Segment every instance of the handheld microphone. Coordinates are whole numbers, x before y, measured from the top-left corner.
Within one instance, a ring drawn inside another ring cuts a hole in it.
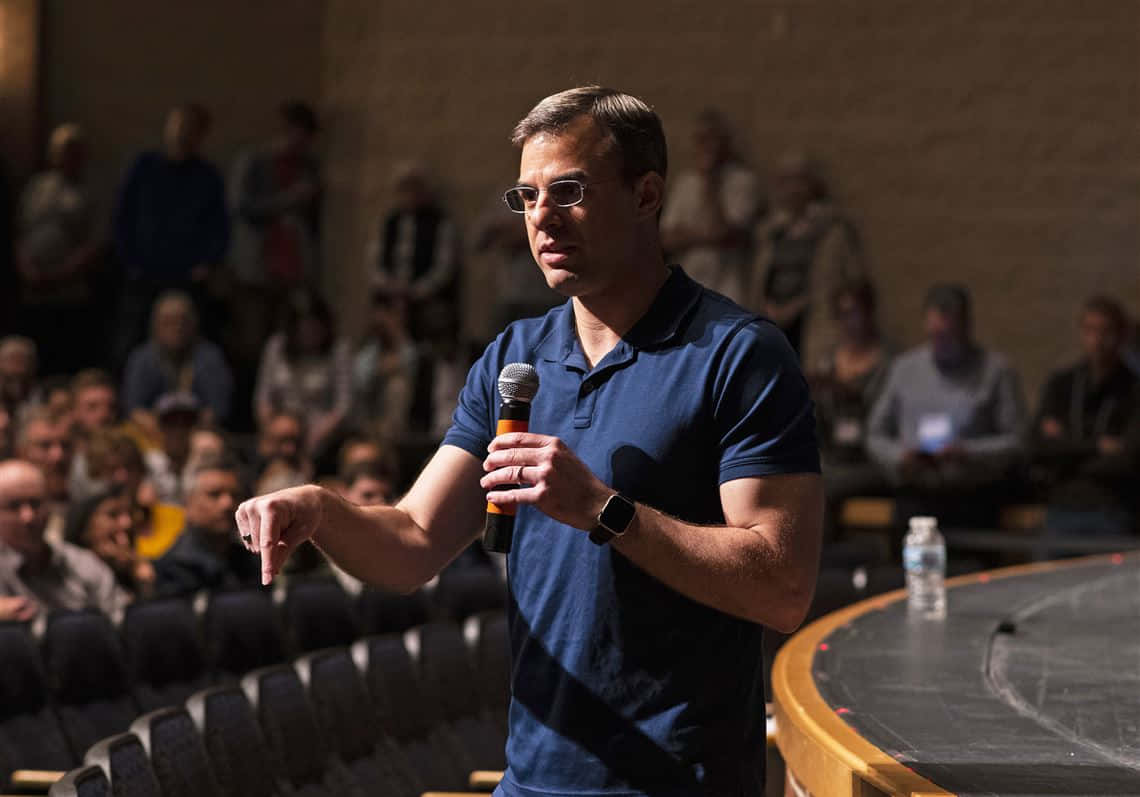
[[[528,432],[531,403],[539,388],[539,379],[536,369],[528,363],[511,363],[503,367],[498,378],[498,389],[502,400],[496,435],[512,432]],[[488,501],[483,539],[484,548],[491,552],[509,553],[511,549],[516,506],[500,507]],[[509,489],[520,485],[506,485],[499,489]]]

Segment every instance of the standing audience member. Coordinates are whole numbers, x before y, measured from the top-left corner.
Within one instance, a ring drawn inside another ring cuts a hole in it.
[[[152,310],[152,339],[141,345],[130,354],[126,365],[123,393],[125,408],[128,413],[149,409],[165,393],[182,392],[194,394],[208,412],[211,421],[225,423],[230,413],[233,390],[233,376],[220,348],[199,336],[197,314],[190,296],[181,292],[169,292],[159,297]]]
[[[668,197],[661,221],[662,241],[664,247],[696,281],[740,304],[747,300],[747,268],[751,252],[751,232],[760,210],[761,198],[755,173],[740,161],[733,149],[726,124],[718,112],[708,108],[697,117],[693,143],[696,156],[696,168],[680,174]]]
[[[238,473],[234,464],[224,457],[201,462],[188,478],[185,514],[186,526],[173,546],[155,565],[157,575],[156,592],[162,596],[188,595],[203,589],[237,588],[255,586],[259,583],[259,568],[256,561],[249,557],[237,537],[235,511],[242,494]]]
[[[19,423],[21,413],[32,405],[42,401],[43,395],[37,381],[37,347],[31,339],[16,334],[0,339],[0,404],[4,405],[12,416],[15,423]]]
[[[751,285],[751,307],[779,325],[805,364],[814,362],[836,343],[835,323],[829,318],[830,298],[839,285],[866,275],[861,252],[852,227],[829,202],[825,185],[804,155],[794,153],[786,156],[778,164],[771,191],[771,208],[756,230],[757,250]]]
[[[868,452],[901,489],[896,505],[902,521],[912,514],[935,514],[948,525],[992,525],[1004,479],[1021,454],[1025,411],[1017,373],[1003,355],[979,346],[973,339],[971,299],[965,287],[942,283],[931,288],[924,303],[926,343],[896,357],[868,421]]]
[[[833,525],[842,504],[849,497],[880,492],[887,486],[880,472],[870,464],[866,451],[866,421],[875,400],[884,383],[889,362],[889,353],[880,335],[875,315],[876,298],[873,286],[865,279],[841,285],[832,298],[831,309],[839,330],[839,342],[827,355],[809,366],[807,373],[816,409],[817,429],[827,504],[827,525]]]
[[[1087,300],[1080,315],[1079,330],[1083,356],[1077,364],[1052,374],[1043,388],[1032,434],[1033,464],[1031,471],[1048,491],[1047,529],[1080,534],[1123,534],[1132,530],[1136,505],[1135,477],[1138,463],[1135,442],[1128,433],[1131,425],[1140,424],[1140,379],[1122,362],[1121,351],[1129,321],[1122,307],[1110,298],[1099,296]]]
[[[474,252],[490,258],[494,276],[492,323],[494,329],[501,329],[512,321],[542,315],[563,299],[549,287],[535,268],[524,229],[520,227],[517,217],[500,201],[496,201],[479,221],[473,245]]]
[[[353,381],[355,425],[388,440],[401,439],[407,435],[417,369],[417,352],[407,328],[404,301],[378,290],[373,296],[368,331],[353,359]]]
[[[395,207],[382,220],[373,258],[375,287],[406,297],[413,336],[419,341],[433,337],[457,312],[456,296],[459,268],[460,243],[456,226],[440,205],[431,186],[426,169],[421,164],[405,163],[396,168],[394,183]]]
[[[270,338],[266,345],[259,371],[255,399],[255,409],[260,426],[264,426],[276,411],[288,410],[298,413],[304,418],[307,434],[304,451],[315,459],[323,456],[334,446],[352,407],[352,362],[349,342],[337,336],[329,305],[314,291],[303,291],[294,295],[289,303],[282,331]]]
[[[68,543],[91,551],[111,569],[119,586],[135,599],[144,599],[153,596],[155,581],[155,569],[151,562],[138,554],[135,548],[135,536],[138,520],[137,508],[126,493],[114,490],[95,493],[73,504],[68,516],[64,537]]]
[[[171,109],[165,123],[162,151],[146,151],[133,162],[121,188],[114,220],[115,242],[118,254],[126,270],[127,282],[123,299],[118,357],[124,357],[143,336],[146,319],[157,296],[169,290],[185,291],[193,297],[201,314],[211,306],[206,284],[226,252],[229,230],[223,181],[217,169],[200,154],[210,123],[209,113],[199,105],[190,104]],[[209,335],[213,331],[210,324],[203,325]]]
[[[20,212],[17,263],[22,282],[20,296],[23,330],[39,343],[40,371],[45,374],[71,373],[91,360],[95,342],[90,335],[75,334],[75,330],[87,331],[97,326],[91,301],[91,277],[101,262],[105,249],[96,228],[94,210],[84,179],[87,163],[86,138],[77,124],[63,124],[54,130],[49,141],[47,170],[33,177],[24,190]]]
[[[33,464],[18,460],[0,461],[0,620],[28,621],[46,610],[96,608],[108,614],[115,614],[129,602],[130,597],[116,582],[114,574],[95,554],[67,542],[50,540],[45,535],[48,518],[48,497],[43,473]]]

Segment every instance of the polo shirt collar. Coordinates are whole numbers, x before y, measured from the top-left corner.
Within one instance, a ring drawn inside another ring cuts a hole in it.
[[[676,335],[701,293],[701,286],[685,274],[681,266],[670,266],[670,273],[647,311],[623,337],[617,348],[630,355],[633,351],[667,343]],[[549,362],[561,362],[588,370],[578,342],[571,299],[555,310],[555,318],[551,330],[536,348],[536,355]]]

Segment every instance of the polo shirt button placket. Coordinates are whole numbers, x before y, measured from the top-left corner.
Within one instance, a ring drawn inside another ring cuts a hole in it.
[[[580,429],[591,427],[599,384],[589,377],[583,381],[578,393],[574,418],[574,428]]]

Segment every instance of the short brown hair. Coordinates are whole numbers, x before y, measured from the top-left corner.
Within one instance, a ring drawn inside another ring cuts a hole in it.
[[[115,384],[108,373],[102,369],[92,368],[82,370],[71,380],[70,389],[73,395],[78,393],[83,390],[94,387],[104,387],[115,390]]]
[[[90,478],[102,480],[110,476],[110,468],[113,461],[120,459],[129,467],[141,473],[145,473],[145,462],[140,449],[133,439],[123,432],[111,430],[97,430],[92,435],[85,448],[89,474]]]
[[[541,132],[561,132],[580,116],[589,116],[611,140],[621,161],[623,174],[628,180],[654,171],[664,179],[667,171],[667,147],[661,120],[649,105],[637,97],[612,89],[599,86],[584,86],[556,93],[541,100],[515,127],[511,136],[512,144],[521,148],[529,138]]]
[[[1128,329],[1129,323],[1128,315],[1121,304],[1110,297],[1103,295],[1095,295],[1086,300],[1083,306],[1081,315],[1092,313],[1104,316],[1111,322],[1118,332],[1123,333]]]

